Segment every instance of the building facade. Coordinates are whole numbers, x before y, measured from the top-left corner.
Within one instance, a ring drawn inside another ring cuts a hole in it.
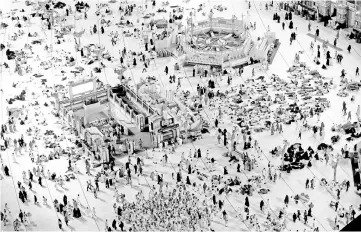
[[[315,1],[315,4],[318,11],[318,14],[323,17],[329,16],[337,22],[345,27],[353,28],[355,24],[359,24],[359,22],[355,22],[359,19],[356,17],[357,13],[361,10],[361,0],[352,1],[340,0],[318,0],[320,1]],[[305,2],[312,2],[310,1],[302,1]],[[307,4],[310,5],[310,3]]]
[[[321,16],[325,17],[326,16],[330,16],[332,15],[331,6],[331,1],[327,0],[319,0],[321,1],[316,1],[316,6],[318,10],[318,12]]]

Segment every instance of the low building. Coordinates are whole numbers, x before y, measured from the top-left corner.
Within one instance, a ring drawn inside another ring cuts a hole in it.
[[[304,1],[298,1],[298,4],[297,9],[302,17],[306,17],[306,19],[316,20],[317,18],[317,8],[316,1],[311,1],[308,0]]]
[[[316,6],[318,10],[319,15],[322,17],[324,17],[331,16],[333,12],[331,10],[331,1],[327,0],[319,0],[321,1],[316,1]]]
[[[357,43],[361,43],[361,11],[357,11],[355,14],[353,29],[353,31],[355,34],[356,41]]]

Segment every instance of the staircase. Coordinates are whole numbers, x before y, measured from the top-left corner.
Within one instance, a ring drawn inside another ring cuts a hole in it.
[[[160,49],[156,51],[157,55],[158,58],[165,57],[169,57],[174,56],[173,52],[172,52],[167,49]]]

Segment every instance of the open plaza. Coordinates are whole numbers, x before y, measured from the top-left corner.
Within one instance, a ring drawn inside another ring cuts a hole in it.
[[[345,1],[297,1],[199,0],[113,0],[63,1],[45,0],[1,0],[0,5],[0,76],[0,139],[1,231],[318,231],[339,231],[361,214],[361,101],[359,69],[361,65],[361,19],[358,1],[354,1],[355,9]]]

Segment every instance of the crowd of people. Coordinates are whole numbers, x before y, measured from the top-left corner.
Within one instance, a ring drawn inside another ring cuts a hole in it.
[[[109,162],[101,162],[100,151],[92,156],[82,148],[81,138],[73,133],[74,128],[52,111],[54,95],[61,95],[56,83],[65,86],[67,82],[77,80],[77,75],[84,75],[84,69],[90,69],[89,76],[95,75],[100,83],[99,75],[115,62],[126,68],[135,69],[142,67],[142,73],[146,73],[152,68],[159,69],[151,56],[155,48],[153,38],[145,42],[141,35],[147,30],[151,30],[154,40],[168,37],[167,31],[158,31],[154,24],[140,23],[137,12],[155,12],[159,3],[154,0],[140,5],[123,2],[116,9],[110,4],[90,4],[84,2],[57,4],[47,0],[44,5],[33,3],[40,11],[41,31],[27,35],[20,33],[0,49],[6,49],[7,61],[2,64],[11,74],[23,77],[10,82],[13,88],[22,90],[19,95],[7,93],[5,88],[1,90],[1,97],[10,96],[0,110],[8,113],[0,126],[1,171],[0,180],[15,184],[7,187],[16,189],[16,200],[19,205],[19,214],[15,215],[16,207],[4,201],[1,206],[1,221],[6,228],[12,220],[13,230],[34,226],[35,210],[30,212],[30,202],[34,206],[51,208],[56,214],[57,225],[60,230],[75,229],[77,219],[87,217],[95,222],[99,230],[143,231],[156,230],[182,231],[187,230],[209,230],[239,227],[257,231],[272,230],[280,231],[295,227],[289,224],[300,221],[315,231],[326,229],[313,212],[314,207],[325,207],[315,199],[310,199],[313,189],[326,188],[333,200],[329,203],[336,213],[332,229],[337,229],[353,220],[359,213],[359,207],[340,202],[350,194],[351,179],[340,180],[330,177],[318,181],[317,177],[305,177],[305,190],[294,192],[292,196],[280,192],[276,194],[284,200],[280,208],[271,203],[270,191],[278,191],[275,187],[285,181],[284,176],[303,169],[307,169],[324,164],[336,171],[340,157],[326,144],[317,149],[308,144],[305,151],[299,143],[291,145],[286,139],[270,152],[273,159],[269,160],[264,154],[263,141],[259,140],[256,132],[269,131],[272,137],[283,136],[288,126],[296,124],[297,141],[302,142],[303,134],[313,131],[315,139],[323,139],[326,133],[325,123],[320,120],[320,116],[331,104],[320,98],[331,91],[336,84],[309,69],[301,60],[303,52],[311,53],[315,63],[325,69],[333,65],[332,58],[342,65],[343,54],[337,52],[337,37],[333,47],[322,38],[318,26],[309,50],[296,53],[294,65],[289,72],[291,83],[287,83],[277,75],[271,76],[271,84],[266,87],[264,78],[257,79],[254,67],[249,79],[239,86],[233,85],[234,79],[246,77],[242,69],[205,70],[201,75],[201,81],[193,95],[190,91],[182,91],[185,100],[189,96],[196,112],[207,118],[212,126],[207,132],[216,150],[191,147],[188,156],[182,147],[193,143],[183,144],[183,139],[175,139],[170,147],[165,143],[156,148],[146,147],[141,139],[137,140],[140,152],[127,154],[126,158],[117,160],[115,146],[122,137],[127,137],[126,144],[135,143],[126,131],[125,125],[118,124],[114,118],[92,122],[85,126],[98,127],[107,139],[106,149],[110,157]],[[90,30],[78,32],[70,27],[70,32],[74,33],[76,53],[80,53],[80,60],[61,46],[72,39],[66,28],[57,29],[57,42],[49,45],[41,37],[58,27],[59,21],[47,16],[48,9],[64,8],[64,15],[76,14],[74,20],[86,22],[93,17],[102,16],[101,25],[91,24]],[[261,3],[259,10],[274,10],[273,19],[285,30],[286,22],[291,33],[289,47],[297,40],[298,30],[291,12],[280,10],[279,3]],[[319,97],[313,105],[285,104],[288,98],[308,100],[298,83],[305,80],[305,75],[314,75],[306,81],[317,86],[313,97]],[[80,39],[83,33],[92,38],[108,36],[113,47],[124,46],[115,54],[100,45],[88,44]],[[170,83],[181,89],[186,85],[178,64],[174,71],[166,65],[163,71]],[[357,138],[359,131],[360,106],[355,113],[358,117],[352,117],[353,112],[347,110],[348,104],[343,100],[343,113],[347,121],[355,120],[353,138]],[[24,12],[34,13],[31,7],[27,5],[12,16],[16,23],[31,28],[29,18],[21,18]],[[24,43],[20,53],[11,51],[22,35],[36,39],[37,43]],[[138,49],[128,48],[124,40],[125,36],[145,43]],[[167,6],[171,25],[184,17],[177,15],[185,10],[176,11]],[[53,77],[60,79],[59,83],[41,75],[48,69],[60,72]],[[283,92],[271,97],[267,94],[275,88],[292,89],[295,93]],[[227,82],[227,92],[217,88],[216,95],[212,91],[224,78]],[[30,69],[24,60],[33,56],[39,65]],[[352,79],[343,68],[340,82],[346,84]],[[123,29],[122,34],[111,25],[116,23],[116,18],[120,18]],[[71,71],[74,75],[67,75],[65,67],[72,68],[75,64],[86,67]],[[121,73],[119,81],[131,85],[126,73]],[[44,46],[45,55],[35,52],[34,46]],[[342,155],[353,152],[351,148],[342,146]],[[250,22],[246,28],[256,30],[256,22]],[[190,69],[190,77],[196,79],[196,69]],[[63,194],[50,194],[53,186]],[[215,116],[210,120],[205,110],[210,110]],[[233,100],[243,107],[236,107],[227,100]],[[58,58],[48,59],[53,53],[58,54]],[[23,70],[34,75],[26,78]],[[103,213],[112,204],[112,212]],[[350,54],[353,48],[349,44],[346,49]],[[85,104],[91,104],[99,100],[95,98]],[[63,164],[65,169],[58,168],[56,163]],[[249,2],[249,10],[257,6]],[[237,120],[230,129],[226,125]],[[252,97],[257,91],[262,97]],[[274,110],[271,106],[283,103]],[[103,196],[110,198],[110,202],[103,200]],[[199,10],[200,15],[204,10],[203,4]],[[16,111],[11,111],[12,106],[18,106]],[[234,207],[230,198],[237,200]],[[90,200],[86,196],[90,194],[95,198]],[[76,186],[82,193],[72,190]],[[229,220],[239,223],[236,227]],[[19,58],[15,63],[8,60]],[[357,66],[356,77],[360,74]],[[261,122],[264,126],[256,128]],[[94,16],[90,10],[94,8]]]

